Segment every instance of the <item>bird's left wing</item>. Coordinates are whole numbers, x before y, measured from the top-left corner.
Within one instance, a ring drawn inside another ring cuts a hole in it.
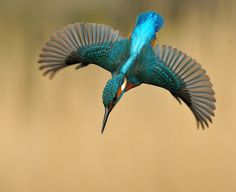
[[[208,122],[212,122],[212,116],[214,116],[215,105],[215,101],[214,92],[209,78],[206,74],[206,71],[202,68],[200,64],[190,57],[183,52],[169,46],[163,45],[164,46],[158,45],[153,49],[149,46],[145,48],[140,56],[138,64],[135,71],[136,75],[140,82],[154,85],[162,87],[170,91],[173,96],[180,102],[180,99],[184,101],[191,110],[196,118],[198,125],[200,124],[203,129],[206,125],[208,128]]]
[[[40,57],[39,62],[41,65],[39,69],[44,71],[44,75],[48,75],[52,77],[60,70],[66,67],[74,64],[78,64],[77,68],[85,66],[91,63],[95,64],[111,72],[114,72],[117,66],[108,62],[109,54],[112,48],[115,43],[120,41],[124,38],[120,36],[118,31],[109,26],[101,24],[89,23],[74,23],[76,24],[71,24],[55,32],[45,44],[39,57]]]

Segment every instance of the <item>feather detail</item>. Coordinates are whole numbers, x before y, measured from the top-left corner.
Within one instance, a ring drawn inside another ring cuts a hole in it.
[[[160,30],[164,23],[164,20],[162,16],[157,13],[153,12],[154,11],[150,11],[148,12],[142,13],[138,16],[136,21],[136,25],[133,31],[130,40],[131,38],[131,49],[130,51],[132,55],[138,55],[141,51],[144,46],[148,44],[154,39],[156,38],[156,33]]]
[[[214,116],[215,105],[215,101],[214,92],[212,88],[212,85],[209,78],[206,74],[206,71],[202,68],[200,64],[190,57],[183,52],[169,46],[164,45],[162,46],[159,45],[155,47],[154,51],[158,59],[160,59],[163,64],[172,71],[173,75],[179,79],[180,87],[172,88],[166,87],[176,99],[180,102],[180,99],[184,101],[191,110],[196,118],[198,127],[200,124],[202,128],[210,126],[207,124],[212,121],[212,116]]]
[[[51,79],[58,71],[68,66],[75,64],[80,64],[75,68],[80,68],[86,66],[90,63],[93,63],[109,71],[111,71],[114,67],[106,65],[108,56],[111,49],[114,43],[123,39],[119,34],[120,33],[112,28],[112,27],[101,24],[87,23],[76,23],[74,24],[70,24],[66,27],[64,27],[53,34],[50,38],[45,44],[39,57],[40,57],[39,61],[40,65],[39,69],[44,71],[43,75],[49,75]]]
[[[153,21],[156,33],[158,31],[159,31],[162,26],[163,26],[164,22],[164,18],[160,15],[157,13],[153,11],[147,11],[149,12],[140,13],[137,18],[136,22],[136,26],[141,25],[141,24],[151,20],[152,21]]]

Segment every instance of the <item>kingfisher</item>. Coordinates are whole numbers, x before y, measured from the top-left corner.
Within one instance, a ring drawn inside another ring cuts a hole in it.
[[[40,65],[39,69],[43,71],[43,75],[52,78],[57,72],[66,67],[73,65],[78,69],[88,66],[90,64],[94,64],[106,70],[111,73],[111,79],[108,80],[103,91],[102,97],[105,110],[101,133],[103,133],[108,118],[110,113],[126,92],[142,84],[148,84],[160,87],[168,90],[181,105],[181,100],[189,107],[196,119],[197,123],[197,127],[207,128],[214,115],[215,105],[215,95],[209,78],[205,71],[198,62],[183,52],[177,49],[167,45],[156,44],[157,34],[164,24],[164,18],[156,12],[152,11],[148,11],[138,14],[134,28],[128,37],[121,36],[118,31],[110,26],[102,24],[81,22],[72,24],[62,28],[55,32],[44,45],[38,61]]]

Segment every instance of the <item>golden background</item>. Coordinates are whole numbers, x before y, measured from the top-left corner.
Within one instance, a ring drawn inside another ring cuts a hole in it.
[[[236,0],[231,0],[224,1],[220,0],[150,0],[119,0],[115,1],[107,0],[43,0],[39,1],[25,0],[0,0],[0,86],[1,90],[0,97],[0,192],[144,192],[236,192],[236,186],[236,74],[235,50],[236,40]],[[101,97],[104,85],[110,76],[107,72],[93,65],[75,72],[73,66],[62,71],[51,81],[41,76],[37,63],[38,55],[43,44],[55,30],[70,23],[82,21],[104,23],[120,30],[121,34],[128,35],[134,25],[135,19],[138,13],[149,9],[156,10],[164,16],[166,22],[164,27],[159,34],[159,43],[171,45],[184,51],[200,62],[207,71],[213,83],[217,101],[216,106],[216,115],[209,129],[204,131],[196,129],[196,122],[190,111],[185,105],[181,106],[167,91],[153,86],[143,85],[127,93],[111,114],[104,135],[100,134],[104,109]]]

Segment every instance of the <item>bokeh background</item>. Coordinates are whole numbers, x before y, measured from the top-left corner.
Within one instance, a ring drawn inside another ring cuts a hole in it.
[[[235,113],[236,105],[236,65],[235,61],[236,27],[236,0],[118,0],[114,1],[108,0],[43,0],[39,1],[25,0],[0,0],[0,141],[0,192],[7,192],[118,192],[122,191],[135,192],[190,192],[236,192],[236,117]],[[61,71],[52,81],[41,76],[37,63],[38,55],[43,44],[54,31],[67,24],[82,21],[104,23],[119,29],[122,35],[128,35],[132,29],[137,14],[141,11],[145,11],[149,9],[159,11],[165,18],[166,24],[159,34],[159,43],[171,45],[184,51],[199,61],[207,71],[213,83],[216,94],[217,103],[216,115],[210,128],[204,131],[196,129],[196,122],[189,109],[184,105],[180,106],[178,102],[165,90],[151,86],[143,85],[127,93],[111,114],[104,135],[100,134],[102,119],[104,110],[101,97],[104,85],[110,76],[106,71],[92,65],[76,72],[73,67]]]

